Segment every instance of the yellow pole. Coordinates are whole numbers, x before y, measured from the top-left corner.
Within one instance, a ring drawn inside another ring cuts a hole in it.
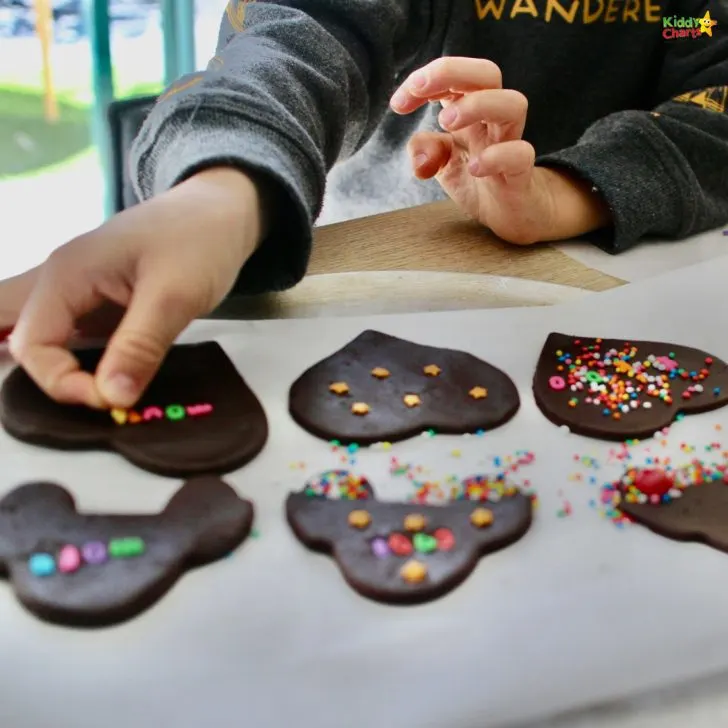
[[[52,6],[50,0],[35,0],[36,22],[36,29],[41,43],[42,55],[42,71],[44,91],[44,103],[46,120],[50,123],[55,123],[59,118],[59,112],[57,99],[53,81],[51,52],[53,39],[53,21]]]

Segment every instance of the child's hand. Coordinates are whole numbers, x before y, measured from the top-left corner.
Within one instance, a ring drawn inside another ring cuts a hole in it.
[[[59,249],[44,264],[23,275],[0,283],[0,325],[15,327],[9,343],[12,355],[46,393],[58,401],[100,407],[129,407],[135,403],[156,372],[171,344],[191,321],[212,311],[230,291],[241,269],[263,236],[259,190],[250,178],[238,171],[220,168],[200,173],[161,196],[121,213],[96,230],[74,240]],[[95,375],[81,372],[77,361],[68,350],[68,343],[83,318],[101,309],[126,311],[115,319],[108,347]]]
[[[465,213],[478,220],[503,239],[513,243],[524,244],[575,237],[608,224],[610,215],[601,197],[591,192],[589,185],[560,171],[534,166],[535,152],[533,147],[521,138],[525,126],[528,102],[525,96],[517,91],[503,89],[500,69],[494,63],[481,59],[449,57],[439,59],[413,73],[400,87],[391,100],[392,109],[399,114],[410,113],[428,102],[440,101],[443,109],[438,118],[444,132],[418,132],[409,141],[409,150],[416,176],[425,179],[435,176],[443,188]]]

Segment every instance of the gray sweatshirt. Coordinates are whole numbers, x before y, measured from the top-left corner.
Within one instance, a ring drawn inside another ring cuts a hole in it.
[[[270,235],[241,272],[236,289],[250,294],[295,285],[305,273],[310,250],[312,226],[323,211],[327,221],[433,201],[445,196],[436,181],[418,182],[413,176],[405,145],[415,131],[437,129],[438,105],[427,105],[409,116],[397,116],[387,108],[391,94],[410,72],[441,56],[486,57],[501,66],[504,86],[522,91],[530,101],[525,137],[537,150],[537,164],[570,170],[595,186],[611,208],[614,225],[591,236],[594,244],[617,254],[649,236],[681,238],[728,222],[728,0],[336,0],[231,0],[222,23],[217,54],[205,71],[181,79],[159,99],[135,142],[131,157],[132,175],[141,199],[160,193],[208,166],[232,165],[266,174],[277,183],[279,205]]]

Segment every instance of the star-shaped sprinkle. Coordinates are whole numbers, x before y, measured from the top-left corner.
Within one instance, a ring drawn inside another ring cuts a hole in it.
[[[431,364],[424,367],[423,371],[424,371],[425,375],[434,377],[439,375],[442,371],[441,368],[434,364]]]
[[[486,388],[479,386],[475,386],[469,391],[469,395],[474,399],[485,399],[488,395],[488,391]]]
[[[122,425],[126,423],[128,416],[127,410],[115,408],[110,410],[110,414],[113,419],[118,423],[116,424]]]
[[[354,528],[363,529],[367,528],[371,524],[372,519],[369,513],[365,510],[354,510],[349,513],[348,520],[349,525]]]
[[[419,406],[421,404],[421,400],[419,396],[415,394],[407,394],[403,397],[403,401],[406,406],[410,408]]]
[[[400,575],[404,581],[414,584],[420,583],[424,581],[427,575],[427,568],[425,564],[415,560],[411,560],[404,564],[400,571]]]
[[[411,532],[415,532],[422,531],[426,525],[426,518],[420,514],[408,514],[404,520],[404,530]]]
[[[362,416],[367,414],[370,412],[370,408],[368,404],[361,402],[357,402],[351,405],[351,411],[353,414]]]
[[[376,367],[371,370],[371,374],[376,378],[381,379],[385,379],[389,377],[391,373],[387,369],[380,367]]]
[[[470,520],[473,525],[478,528],[484,528],[489,526],[493,523],[494,517],[491,510],[484,508],[476,508],[471,514]]]
[[[350,389],[348,385],[344,382],[333,382],[329,387],[329,391],[338,395],[344,395],[349,393]]]

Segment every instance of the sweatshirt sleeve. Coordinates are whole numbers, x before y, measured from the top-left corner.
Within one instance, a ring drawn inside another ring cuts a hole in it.
[[[676,14],[703,18],[708,11],[718,26],[711,26],[712,35],[698,30],[695,37],[665,41],[666,50],[660,75],[656,82],[652,110],[633,110],[614,113],[592,125],[574,146],[536,159],[539,165],[565,168],[593,185],[595,193],[601,194],[612,212],[613,227],[590,236],[593,243],[610,253],[619,253],[632,247],[642,238],[650,236],[679,239],[725,224],[728,216],[728,4],[696,2]]]
[[[242,270],[235,290],[249,294],[291,287],[303,277],[309,257],[313,223],[322,205],[327,173],[337,160],[351,155],[368,139],[384,114],[398,74],[420,53],[430,33],[434,6],[444,7],[444,0],[230,0],[222,23],[217,52],[206,71],[182,78],[160,97],[132,147],[130,161],[140,200],[161,193],[206,167],[230,164],[263,175],[274,182],[277,203],[271,233]]]

